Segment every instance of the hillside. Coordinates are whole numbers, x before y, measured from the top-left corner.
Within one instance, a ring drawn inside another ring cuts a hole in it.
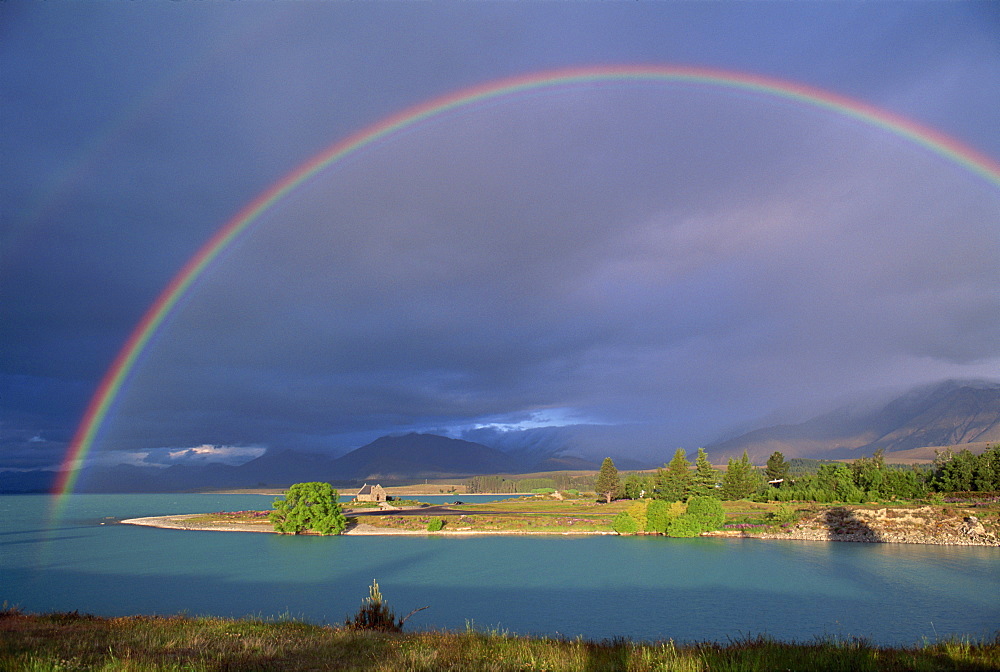
[[[755,463],[763,463],[772,452],[780,451],[787,457],[842,459],[869,455],[881,448],[890,456],[894,453],[938,446],[956,446],[1000,442],[1000,384],[993,383],[948,381],[934,386],[920,388],[872,408],[844,407],[799,424],[763,428],[705,447],[714,458],[737,456],[745,449]]]

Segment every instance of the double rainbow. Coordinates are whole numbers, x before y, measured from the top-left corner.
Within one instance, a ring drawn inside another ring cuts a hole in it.
[[[59,500],[73,491],[80,469],[93,446],[108,414],[143,350],[192,285],[212,262],[266,211],[300,185],[329,166],[396,133],[442,114],[528,92],[590,84],[612,84],[620,82],[688,83],[750,92],[826,110],[887,131],[952,161],[1000,188],[1000,163],[944,134],[872,105],[820,89],[752,74],[691,67],[626,65],[577,68],[542,72],[492,82],[459,91],[410,108],[341,140],[323,151],[266,190],[229,220],[181,269],[146,312],[113,362],[90,401],[64,459],[53,493]]]

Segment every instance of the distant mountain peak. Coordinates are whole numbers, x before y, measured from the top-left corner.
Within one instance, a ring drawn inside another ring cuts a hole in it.
[[[337,472],[348,478],[376,478],[437,477],[447,475],[471,475],[506,472],[516,469],[516,462],[503,452],[478,443],[436,435],[412,432],[407,434],[383,436],[338,458],[335,462]]]

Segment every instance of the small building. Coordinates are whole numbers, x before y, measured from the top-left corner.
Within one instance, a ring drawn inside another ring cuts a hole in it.
[[[383,487],[379,484],[373,485],[369,485],[366,483],[359,491],[355,497],[355,500],[361,502],[383,502],[387,501],[387,494]]]

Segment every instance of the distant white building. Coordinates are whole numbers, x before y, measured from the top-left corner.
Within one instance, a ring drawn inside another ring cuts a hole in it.
[[[369,485],[366,483],[355,496],[355,500],[361,502],[383,502],[387,501],[387,494],[383,487],[379,484],[373,485]]]

